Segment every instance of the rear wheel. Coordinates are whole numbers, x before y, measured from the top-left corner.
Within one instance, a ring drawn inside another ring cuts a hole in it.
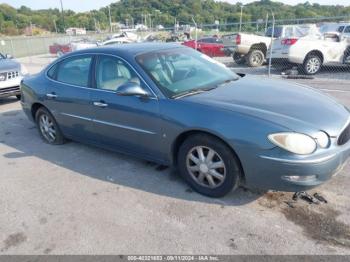
[[[233,190],[238,186],[241,171],[238,159],[233,153],[228,146],[224,144],[221,140],[211,136],[203,134],[199,134],[190,137],[181,145],[178,154],[178,165],[180,173],[193,189],[202,194],[212,197],[221,197]]]
[[[319,72],[321,68],[322,64],[322,60],[318,55],[314,54],[311,54],[307,56],[303,64],[303,70],[305,74],[309,75],[313,75]]]
[[[36,122],[39,132],[41,136],[44,141],[50,144],[58,145],[63,144],[65,143],[65,139],[56,121],[52,115],[48,110],[43,107],[42,107],[37,110],[36,115]]]
[[[251,67],[257,67],[262,66],[265,60],[265,56],[263,52],[260,50],[251,50],[247,55],[246,60],[247,64]]]
[[[238,53],[234,53],[233,55],[233,59],[235,63],[240,65],[245,63],[246,62],[245,57],[244,55]]]

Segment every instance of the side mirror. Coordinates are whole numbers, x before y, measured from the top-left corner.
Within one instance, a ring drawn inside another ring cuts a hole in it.
[[[128,82],[119,87],[116,93],[120,96],[132,96],[145,97],[149,97],[150,95],[149,93],[142,88],[137,84],[133,82]]]
[[[5,58],[8,59],[13,59],[13,56],[9,54],[5,54]]]

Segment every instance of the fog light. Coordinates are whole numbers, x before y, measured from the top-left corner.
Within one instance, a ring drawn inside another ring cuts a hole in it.
[[[309,176],[282,176],[282,179],[287,181],[296,182],[306,182],[315,181],[317,179],[317,175],[311,175]]]

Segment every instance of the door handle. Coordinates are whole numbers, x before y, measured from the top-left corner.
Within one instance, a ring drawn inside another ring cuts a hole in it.
[[[50,93],[45,95],[49,98],[57,98],[57,95],[53,93]]]
[[[108,106],[109,105],[103,102],[93,102],[94,107],[95,106],[104,108]]]

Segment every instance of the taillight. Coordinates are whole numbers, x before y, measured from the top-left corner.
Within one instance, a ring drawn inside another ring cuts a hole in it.
[[[282,45],[293,45],[299,40],[295,38],[290,38],[288,39],[283,39],[281,42]]]
[[[241,36],[242,35],[238,34],[236,36],[236,45],[240,45],[241,43]]]

